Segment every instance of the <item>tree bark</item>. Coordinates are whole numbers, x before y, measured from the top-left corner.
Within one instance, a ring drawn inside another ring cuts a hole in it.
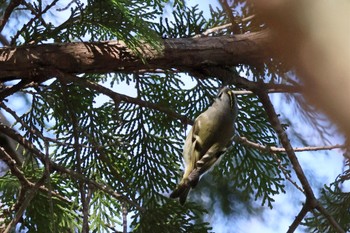
[[[216,65],[231,66],[239,64],[259,64],[271,55],[269,32],[266,30],[261,31],[232,36],[188,38],[164,39],[161,49],[157,50],[145,44],[139,51],[139,55],[126,47],[125,43],[118,41],[96,42],[92,43],[84,42],[77,42],[62,44],[27,45],[14,48],[4,48],[0,49],[0,79],[4,79],[7,77],[28,77],[42,73],[46,70],[52,68],[68,73],[105,73],[117,71],[123,71],[128,72],[141,70],[164,69],[175,68],[184,71],[198,68],[204,65]]]

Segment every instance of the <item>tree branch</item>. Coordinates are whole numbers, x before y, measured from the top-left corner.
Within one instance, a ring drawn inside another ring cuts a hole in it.
[[[19,207],[14,217],[7,226],[4,232],[4,233],[8,233],[13,231],[15,227],[18,222],[22,217],[25,210],[28,206],[35,195],[36,191],[43,185],[46,178],[45,174],[40,178],[38,182],[34,184],[27,180],[23,173],[22,172],[17,166],[15,160],[14,161],[8,153],[7,153],[3,147],[0,147],[0,151],[1,159],[6,162],[10,169],[12,174],[17,177],[20,182],[21,186],[21,195],[19,195],[23,198],[18,198],[16,205],[18,204]],[[20,202],[18,201],[21,200]]]
[[[65,73],[105,73],[119,71],[128,72],[146,69],[158,69],[159,67],[166,69],[177,68],[181,70],[187,71],[200,68],[209,64],[215,64],[225,66],[231,66],[239,64],[255,64],[263,62],[270,54],[269,31],[263,31],[231,36],[191,38],[163,39],[163,48],[157,50],[145,44],[141,52],[144,59],[142,59],[126,47],[125,43],[117,41],[99,42],[93,43],[81,42],[62,44],[29,45],[13,48],[4,48],[0,49],[0,79],[6,77],[17,77],[26,78],[31,77],[32,72],[43,72],[45,75],[45,69],[49,67],[53,67]]]
[[[109,194],[119,201],[126,202],[140,211],[144,211],[144,208],[139,205],[134,201],[123,195],[116,192],[110,187],[108,185],[99,183],[93,180],[88,178],[83,175],[62,166],[50,160],[49,161],[50,168],[62,174],[68,174],[71,178],[81,180]],[[30,142],[17,133],[16,131],[5,125],[0,124],[0,131],[19,143],[25,148],[31,152],[45,165],[45,155],[39,150]]]
[[[11,43],[11,45],[14,45],[19,36],[23,33],[24,30],[34,23],[37,19],[41,21],[41,22],[46,28],[46,24],[42,18],[43,13],[44,14],[58,2],[60,0],[54,0],[44,8],[41,12],[37,13],[31,9],[30,5],[31,4],[25,4],[29,10],[31,10],[31,13],[35,15],[36,16],[32,18],[27,22],[29,23],[24,24],[22,28],[19,30],[17,32],[12,38]],[[33,42],[35,41],[30,41]],[[41,39],[43,39],[42,37]]]
[[[297,228],[306,215],[311,209],[311,208],[308,202],[306,202],[303,206],[302,208],[291,225],[290,226],[287,232],[288,233],[293,233]]]
[[[10,16],[16,7],[20,5],[22,1],[23,0],[11,0],[9,4],[4,13],[4,15],[2,19],[0,21],[0,31],[1,33],[8,20]]]
[[[342,228],[329,212],[321,205],[317,205],[315,208],[323,215],[324,215],[330,224],[330,225],[334,227],[337,232],[341,233],[345,233],[345,232]]]
[[[16,212],[15,216],[10,222],[6,228],[4,232],[5,233],[9,233],[14,231],[15,227],[18,222],[22,217],[24,213],[24,212],[30,203],[31,201],[35,196],[38,189],[43,185],[45,180],[45,176],[43,176],[39,181],[35,183],[34,187],[33,187],[26,191],[26,193],[24,201],[21,204],[20,202],[20,207],[18,211]]]
[[[66,86],[66,82],[64,80],[60,80],[61,82],[61,86],[63,102],[64,102],[67,108],[70,119],[72,123],[73,130],[74,144],[74,149],[76,157],[76,169],[79,174],[83,174],[82,169],[83,171],[83,163],[81,157],[81,148],[79,144],[79,137],[80,133],[79,124],[75,114],[74,108],[72,105],[71,101],[66,98],[69,96],[68,90]],[[78,183],[81,201],[82,207],[83,220],[82,223],[82,228],[81,232],[84,233],[88,233],[89,231],[89,198],[87,198],[86,188],[86,184],[84,181],[80,180],[79,179]]]
[[[240,137],[236,135],[234,138],[234,142],[235,141],[243,145],[244,145],[257,149],[261,151],[272,153],[286,152],[286,150],[287,149],[273,146],[268,146],[257,143],[250,141],[245,137]],[[319,146],[301,147],[297,147],[293,148],[294,153],[295,152],[312,151],[326,150],[339,149],[343,149],[347,147],[344,145],[335,144],[337,145],[323,146]]]
[[[184,124],[193,124],[193,120],[189,119],[185,116],[179,114],[175,112],[168,108],[160,106],[156,104],[150,102],[144,101],[140,99],[117,93],[101,85],[95,83],[88,80],[79,78],[73,75],[67,74],[61,73],[63,72],[56,71],[60,78],[63,79],[67,82],[73,82],[73,83],[96,91],[105,95],[109,97],[118,105],[122,101],[135,104],[140,106],[162,112],[175,119],[179,120]]]
[[[323,212],[322,213],[328,220],[330,224],[336,231],[341,233],[345,232],[329,213],[325,210],[317,200],[309,183],[297,158],[286,133],[283,128],[280,122],[273,106],[269,98],[268,94],[262,91],[257,91],[257,95],[258,95],[269,118],[270,122],[272,126],[275,130],[282,144],[286,151],[286,153],[299,180],[303,187],[304,191],[307,201],[310,201],[311,209],[316,208],[321,208]]]
[[[272,126],[276,132],[279,139],[281,143],[284,148],[287,155],[298,178],[303,188],[303,191],[306,197],[307,201],[309,201],[312,207],[311,209],[317,208],[320,204],[317,200],[311,187],[296,156],[294,149],[291,145],[287,135],[282,126],[280,122],[273,106],[266,91],[266,84],[253,82],[243,78],[229,70],[222,67],[216,66],[212,66],[202,70],[203,75],[216,77],[221,80],[225,84],[231,84],[251,90],[258,95],[265,110]],[[344,232],[339,225],[329,213],[322,207],[321,208],[324,214],[333,228],[339,232]],[[262,147],[259,145],[253,145],[260,149]],[[265,146],[262,148],[266,150]]]

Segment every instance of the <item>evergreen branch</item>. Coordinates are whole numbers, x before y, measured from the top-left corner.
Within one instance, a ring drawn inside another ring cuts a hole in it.
[[[59,0],[53,0],[50,4],[45,7],[40,13],[36,14],[35,13],[35,17],[31,18],[28,23],[24,24],[22,28],[23,29],[18,30],[16,34],[12,37],[11,44],[12,45],[14,45],[19,36],[33,23],[34,23],[35,20],[40,19],[43,14],[44,14],[56,4]],[[32,42],[34,42],[33,40]],[[35,42],[37,42],[36,40]]]
[[[43,12],[37,12],[34,8],[31,3],[27,3],[26,1],[23,1],[22,4],[27,7],[30,11],[32,15],[33,15],[38,19],[39,19],[42,25],[47,28],[47,24],[43,18],[43,16],[42,18]]]
[[[45,174],[39,181],[35,183],[34,187],[30,188],[26,193],[24,201],[22,202],[21,203],[19,210],[17,211],[15,216],[10,222],[6,228],[4,232],[4,233],[8,233],[13,232],[14,229],[19,220],[21,219],[24,213],[24,212],[30,203],[31,201],[35,196],[38,189],[44,184],[45,180]]]
[[[290,93],[301,92],[303,87],[297,84],[293,85],[266,83],[249,81],[249,80],[235,73],[231,70],[220,66],[208,66],[203,68],[200,70],[196,70],[195,74],[199,74],[200,76],[207,77],[215,77],[222,81],[223,85],[234,85],[237,87],[243,88],[251,92],[245,91],[235,91],[235,93],[240,94],[247,94],[256,93],[257,90],[263,91],[269,93],[275,93],[279,92]]]
[[[226,13],[227,16],[231,23],[231,26],[230,24],[233,33],[236,34],[238,34],[242,31],[241,30],[237,22],[235,21],[237,21],[234,16],[232,10],[230,6],[228,5],[227,0],[219,0],[219,2],[223,8]]]
[[[345,231],[341,227],[334,219],[321,205],[317,200],[305,174],[301,166],[295,153],[294,149],[291,145],[287,135],[283,128],[283,127],[278,118],[278,116],[266,91],[266,84],[261,82],[259,83],[250,81],[234,73],[230,70],[220,67],[215,67],[211,66],[213,67],[208,67],[202,70],[202,73],[207,76],[213,76],[218,78],[225,84],[233,84],[253,91],[259,98],[264,108],[266,113],[272,126],[276,132],[279,139],[282,145],[285,149],[285,153],[286,153],[299,180],[303,188],[304,193],[307,201],[309,201],[312,208],[309,210],[320,208],[322,212],[334,229],[341,233]]]
[[[266,84],[266,92],[271,93],[300,93],[301,91],[301,89],[291,85],[279,84],[264,83],[265,86]],[[246,95],[255,94],[253,91],[247,90],[233,90],[234,94],[239,95]]]
[[[143,212],[144,208],[139,205],[134,201],[128,198],[124,195],[116,192],[110,187],[108,185],[99,183],[89,178],[85,177],[85,176],[74,171],[57,164],[51,160],[49,160],[50,169],[52,169],[62,174],[67,174],[73,179],[78,179],[83,181],[109,194],[119,201],[126,202],[140,211]],[[20,144],[25,148],[31,152],[45,165],[45,155],[39,150],[30,142],[24,138],[13,129],[3,124],[0,124],[0,132],[1,132],[16,141]]]
[[[250,141],[245,137],[240,137],[236,135],[234,138],[234,142],[235,141],[242,144],[259,150],[262,151],[270,153],[275,153],[286,152],[286,149],[284,148],[277,147],[273,146],[261,145],[261,144]],[[310,151],[329,150],[342,148],[346,148],[346,146],[337,144],[336,145],[324,146],[315,146],[303,147],[299,147],[293,148],[293,151],[296,152]]]
[[[278,164],[279,169],[281,170],[284,175],[285,179],[287,180],[300,191],[304,194],[305,194],[304,190],[293,180],[291,176],[288,172],[286,168],[281,164],[281,160],[274,154],[273,155],[275,160]]]
[[[184,124],[193,125],[193,120],[188,118],[185,116],[177,113],[168,108],[149,102],[140,99],[117,93],[103,86],[85,79],[80,78],[70,74],[66,74],[56,70],[54,72],[59,75],[60,79],[62,79],[66,82],[72,82],[79,85],[84,87],[89,88],[105,95],[111,98],[115,103],[117,105],[122,101],[135,104],[140,106],[162,112],[174,119],[180,120]],[[294,86],[279,84],[267,84],[264,88],[269,89],[273,92],[300,92],[299,88]],[[254,89],[259,85],[249,85],[250,88]],[[234,92],[239,94],[240,94],[239,90]]]
[[[115,103],[117,106],[122,101],[135,104],[146,108],[152,109],[157,111],[162,112],[175,119],[181,120],[180,121],[184,124],[193,124],[193,120],[188,119],[187,117],[179,114],[165,107],[160,106],[156,104],[139,99],[141,98],[136,98],[121,94],[115,92],[103,86],[85,79],[79,78],[75,76],[68,74],[64,74],[59,71],[57,71],[61,79],[65,80],[67,82],[72,82],[79,85],[84,87],[89,88],[105,95],[111,98]]]
[[[46,137],[34,126],[29,127],[27,123],[22,120],[13,110],[9,108],[2,102],[0,102],[0,108],[2,108],[6,111],[19,123],[26,129],[26,131],[31,133],[37,137],[42,139],[45,143],[50,142],[52,142],[58,145],[62,145],[64,146],[76,148],[77,145],[81,148],[91,148],[96,150],[99,152],[100,158],[103,161],[107,164],[111,164],[110,160],[109,159],[102,150],[101,151],[102,146],[99,146],[95,141],[91,140],[90,141],[91,145],[93,146],[88,146],[80,144],[79,145],[68,143],[62,142],[58,140],[52,138]],[[113,166],[110,166],[111,172],[118,181],[122,182],[125,186],[129,188],[129,186],[125,180]],[[17,158],[15,158],[16,162],[21,164],[21,161]],[[0,139],[2,140],[6,140],[6,138],[4,139]],[[46,166],[48,166],[46,162]],[[55,196],[58,194],[54,194]]]
[[[315,208],[327,219],[331,226],[333,226],[337,232],[341,233],[345,233],[345,232],[341,226],[339,224],[327,210],[323,206],[319,204],[318,206],[317,204]]]
[[[0,93],[0,100],[4,100],[7,97],[19,91],[27,86],[29,82],[28,80],[21,80],[20,82],[10,87],[6,87],[1,90]]]
[[[23,173],[18,167],[19,164],[17,163],[15,158],[13,158],[12,154],[7,152],[6,148],[0,146],[0,150],[1,158],[7,165],[10,169],[12,174],[17,177],[22,186],[29,187],[33,187],[36,185],[35,184],[31,182],[25,177]],[[58,193],[48,189],[44,186],[40,186],[39,188],[42,192],[47,193],[51,192],[50,193],[57,198],[65,202],[72,204],[72,202]],[[17,210],[17,207],[12,208]]]
[[[310,185],[297,158],[295,153],[291,145],[287,135],[283,128],[282,124],[280,122],[273,106],[271,102],[267,93],[258,90],[256,92],[261,101],[266,112],[269,118],[270,122],[272,126],[275,130],[282,144],[286,151],[286,153],[299,180],[303,187],[304,191],[307,201],[310,201],[311,209],[317,209],[326,217],[330,224],[337,232],[341,233],[345,232],[335,220],[327,211],[326,209],[322,207],[320,203],[318,202]]]
[[[272,126],[275,130],[282,144],[285,149],[285,151],[292,164],[293,168],[296,172],[297,176],[301,183],[304,189],[306,196],[313,200],[316,200],[312,189],[307,179],[299,162],[291,145],[287,135],[283,128],[283,127],[280,122],[273,106],[267,94],[263,92],[259,91],[257,93],[269,118],[269,120]]]
[[[10,169],[11,173],[15,176],[16,176],[19,181],[21,185],[21,186],[25,187],[29,186],[30,187],[32,183],[27,180],[23,173],[18,167],[15,159],[6,151],[4,147],[0,146],[0,155],[1,160],[5,162]]]
[[[0,89],[0,100],[2,100],[11,95],[21,90],[22,89],[35,86],[36,85],[39,83],[46,81],[48,79],[50,79],[45,76],[39,75],[35,72],[32,72],[28,78],[24,78],[19,82],[16,84],[12,86],[6,86],[2,89]],[[0,83],[11,80],[20,79],[17,77],[4,77],[6,78],[0,80]]]
[[[72,143],[63,142],[58,139],[47,137],[42,134],[35,126],[28,126],[28,124],[21,119],[13,110],[8,107],[2,102],[0,102],[0,108],[4,109],[7,112],[16,120],[16,122],[20,123],[22,127],[23,127],[29,132],[46,142],[51,142],[56,145],[60,145],[68,147],[74,147],[75,145],[76,144]],[[82,148],[90,148],[98,150],[100,154],[104,154],[101,150],[102,146],[96,144],[95,142],[91,141],[92,146],[80,144],[78,145]],[[113,145],[111,144],[104,144],[107,146]],[[15,160],[18,164],[19,159]]]
[[[30,202],[34,197],[38,189],[43,185],[46,178],[45,173],[44,174],[35,184],[27,180],[27,179],[22,172],[17,166],[16,163],[6,151],[3,147],[0,147],[0,151],[1,159],[6,162],[10,169],[12,174],[17,177],[21,185],[20,197],[18,199],[16,205],[18,205],[18,209],[14,217],[7,226],[4,232],[4,233],[8,233],[14,231],[15,227],[18,222],[22,217],[25,210],[28,206]],[[17,210],[17,207],[13,208]]]

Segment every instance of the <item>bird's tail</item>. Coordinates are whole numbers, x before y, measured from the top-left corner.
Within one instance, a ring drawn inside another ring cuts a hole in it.
[[[190,184],[186,181],[188,180],[182,180],[178,186],[176,188],[170,195],[171,198],[179,198],[179,201],[182,206],[184,204],[186,200],[188,195],[191,188]]]

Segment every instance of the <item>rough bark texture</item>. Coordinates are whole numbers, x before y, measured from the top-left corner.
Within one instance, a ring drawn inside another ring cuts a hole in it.
[[[176,68],[184,71],[205,65],[220,65],[255,64],[260,63],[267,57],[270,46],[268,30],[247,34],[232,36],[190,38],[164,39],[163,48],[159,52],[146,45],[143,47],[141,53],[144,61],[137,55],[127,48],[124,43],[115,41],[90,43],[77,42],[64,44],[55,44],[33,45],[11,48],[4,48],[0,49],[0,78],[12,77],[16,76],[23,77],[27,77],[43,73],[47,69],[54,68],[66,73],[106,73],[116,71],[123,71],[127,72],[145,69],[157,69]]]

